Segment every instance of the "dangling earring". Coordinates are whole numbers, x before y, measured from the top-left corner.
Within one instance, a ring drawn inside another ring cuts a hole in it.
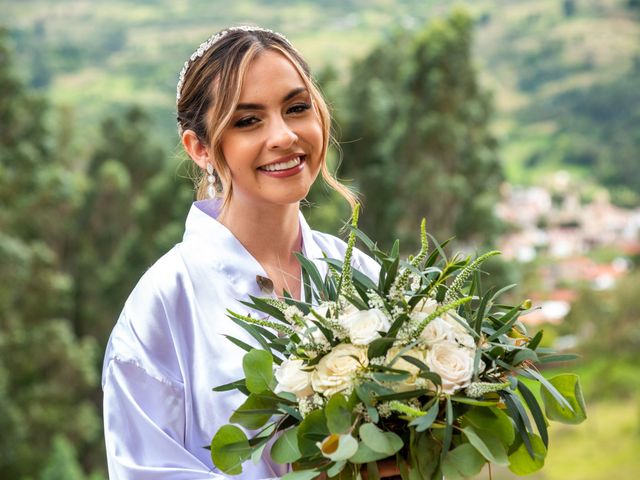
[[[216,179],[214,172],[213,166],[209,163],[207,163],[207,184],[208,182],[207,190],[207,194],[209,198],[214,198],[216,195],[216,189],[215,185]]]

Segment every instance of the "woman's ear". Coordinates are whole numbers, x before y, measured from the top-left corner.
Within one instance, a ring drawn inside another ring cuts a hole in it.
[[[186,151],[191,158],[201,169],[206,170],[207,165],[210,161],[209,153],[206,147],[199,139],[193,130],[185,130],[182,135],[182,142]]]

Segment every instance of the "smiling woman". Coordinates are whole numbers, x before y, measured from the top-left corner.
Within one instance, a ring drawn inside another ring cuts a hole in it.
[[[148,270],[129,297],[114,328],[105,355],[103,375],[105,436],[110,478],[184,480],[226,477],[213,466],[208,446],[213,435],[244,399],[236,392],[213,393],[210,388],[242,378],[242,351],[223,338],[229,335],[251,345],[256,341],[227,317],[227,310],[256,315],[244,304],[253,296],[267,295],[301,297],[302,283],[298,252],[315,262],[323,277],[328,269],[322,257],[343,258],[346,246],[340,239],[310,229],[298,208],[319,174],[352,205],[355,197],[330,174],[325,163],[331,122],[328,110],[303,58],[282,35],[261,28],[244,26],[226,29],[205,41],[184,65],[177,88],[177,114],[179,131],[184,148],[201,171],[197,199],[187,216],[184,239]],[[279,478],[288,470],[265,455],[245,470],[241,479]],[[378,263],[355,250],[352,267],[377,279]]]

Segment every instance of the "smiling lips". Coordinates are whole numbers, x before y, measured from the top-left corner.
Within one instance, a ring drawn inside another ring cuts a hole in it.
[[[290,156],[280,161],[259,167],[258,170],[263,173],[272,177],[281,178],[291,176],[297,174],[304,168],[306,155],[302,154],[299,154],[294,156]]]

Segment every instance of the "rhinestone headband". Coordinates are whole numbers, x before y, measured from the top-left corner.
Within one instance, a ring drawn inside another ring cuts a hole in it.
[[[179,76],[176,93],[176,104],[181,99],[181,92],[188,69],[192,62],[201,57],[214,45],[225,36],[229,33],[234,31],[257,32],[265,32],[277,35],[288,43],[289,43],[288,39],[280,33],[259,27],[242,25],[243,26],[230,27],[213,35],[207,40],[203,42],[184,64]]]

